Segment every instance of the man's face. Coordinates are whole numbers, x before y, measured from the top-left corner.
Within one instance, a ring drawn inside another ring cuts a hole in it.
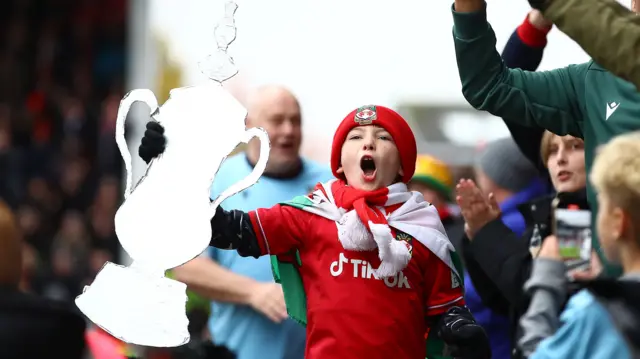
[[[553,136],[549,146],[549,156],[547,160],[547,165],[553,185],[557,192],[574,192],[586,187],[585,153],[583,141],[571,136]]]
[[[348,133],[341,151],[341,165],[337,172],[344,174],[348,184],[354,188],[370,191],[386,187],[396,182],[397,177],[403,174],[400,163],[399,152],[391,136],[384,128],[376,126],[361,126],[353,129]]]
[[[631,3],[631,9],[635,12],[637,13],[640,12],[640,9],[638,7],[638,1],[636,0],[632,0]]]
[[[301,123],[301,113],[299,105],[296,99],[291,94],[282,92],[275,94],[267,94],[268,98],[262,100],[260,106],[257,106],[255,112],[250,114],[250,121],[252,126],[264,128],[268,134],[271,144],[271,148],[268,166],[268,172],[285,172],[298,164],[299,158],[299,152],[302,138]],[[259,141],[252,141],[252,146],[259,146]]]

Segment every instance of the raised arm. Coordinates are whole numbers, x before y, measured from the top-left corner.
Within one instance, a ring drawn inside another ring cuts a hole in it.
[[[614,0],[531,0],[532,5],[542,9],[545,17],[557,25],[559,29],[575,41],[599,64],[617,76],[632,82],[640,90],[640,19],[635,12],[629,10]]]
[[[544,128],[560,135],[570,134],[581,138],[582,107],[580,103],[580,97],[583,92],[584,78],[589,64],[573,65],[565,68],[544,72],[530,72],[506,67],[496,49],[496,37],[486,18],[486,3],[482,0],[455,0],[453,13],[454,21],[453,33],[460,78],[462,83],[463,95],[474,108],[486,111],[507,121],[529,127]]]
[[[547,42],[547,34],[552,29],[552,24],[542,16],[540,11],[533,9],[527,15],[523,22],[514,31],[508,41],[502,53],[502,58],[506,67],[513,69],[517,68],[528,71],[536,71],[542,59]],[[545,131],[543,128],[533,128],[521,125],[511,121],[507,121],[506,124],[514,140],[525,157],[533,164],[537,167],[542,177],[548,177],[548,172],[540,160],[540,146],[541,140]]]
[[[284,252],[298,246],[302,225],[307,218],[304,214],[294,213],[295,209],[288,207],[275,206],[271,208],[248,213],[235,210],[227,211],[218,206],[215,217],[211,220],[212,234],[210,246],[221,249],[236,250],[242,256],[258,257],[270,253],[275,254]],[[175,278],[188,285],[190,289],[211,300],[249,305],[276,323],[288,317],[280,284],[260,282],[250,277],[233,272],[215,262],[217,251],[210,247],[211,256],[202,255],[181,266],[174,269]],[[264,225],[252,221],[252,217],[257,219],[259,212]],[[267,235],[271,240],[268,244],[266,241]]]
[[[527,15],[523,22],[517,27],[510,37],[501,55],[506,67],[513,69],[517,68],[528,71],[536,71],[541,62],[547,42],[547,33],[551,30],[552,26],[542,15],[538,10],[531,10]]]
[[[212,235],[210,246],[221,249],[235,250],[243,257],[257,257],[268,254],[275,255],[283,254],[298,248],[310,215],[293,207],[281,205],[276,205],[270,208],[246,212],[235,210],[227,211],[218,206],[215,215],[211,221]]]

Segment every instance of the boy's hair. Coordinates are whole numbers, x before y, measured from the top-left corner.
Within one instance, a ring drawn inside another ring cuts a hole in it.
[[[542,164],[547,168],[547,163],[549,158],[551,154],[551,142],[557,135],[549,131],[545,131],[542,137],[540,147],[540,153]],[[582,141],[582,139],[576,138],[577,140]]]
[[[634,132],[616,137],[599,149],[590,176],[591,181],[596,191],[602,193],[614,206],[619,207],[631,216],[632,223],[640,223],[640,132]]]
[[[543,134],[540,145],[540,153],[542,164],[546,167],[547,167],[547,163],[550,156],[550,152],[551,142],[555,135],[555,134],[549,131],[545,131]]]

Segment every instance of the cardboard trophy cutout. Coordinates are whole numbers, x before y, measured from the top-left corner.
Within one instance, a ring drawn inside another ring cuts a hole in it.
[[[227,198],[255,184],[265,169],[270,149],[269,139],[265,131],[257,128],[245,129],[246,109],[222,87],[220,82],[236,73],[227,66],[223,66],[225,73],[205,85],[171,89],[169,99],[160,108],[153,93],[146,89],[133,90],[122,99],[117,117],[116,140],[124,161],[127,173],[125,200],[116,213],[115,220],[116,233],[122,246],[133,260],[132,266],[126,267],[107,262],[91,284],[76,298],[76,304],[89,319],[114,336],[128,343],[156,347],[170,347],[179,346],[189,341],[188,322],[186,315],[186,285],[165,277],[165,271],[185,263],[202,253],[208,246],[212,234],[210,222],[217,206]],[[146,103],[150,109],[151,117],[164,126],[167,143],[165,152],[151,161],[145,174],[133,189],[131,157],[124,136],[125,119],[132,104],[138,101]],[[255,137],[260,139],[260,158],[251,174],[226,190],[212,203],[209,198],[210,190],[215,174],[226,157],[241,142],[246,143]]]

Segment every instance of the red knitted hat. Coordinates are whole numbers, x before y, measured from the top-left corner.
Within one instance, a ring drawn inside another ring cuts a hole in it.
[[[417,147],[415,137],[408,123],[396,112],[386,107],[380,106],[369,105],[358,108],[347,115],[340,124],[335,133],[333,140],[331,154],[331,168],[334,175],[338,178],[342,177],[336,172],[340,166],[341,153],[342,147],[348,133],[354,128],[358,126],[375,125],[383,128],[390,133],[398,149],[402,168],[404,172],[402,180],[406,184],[414,175],[417,153]]]

